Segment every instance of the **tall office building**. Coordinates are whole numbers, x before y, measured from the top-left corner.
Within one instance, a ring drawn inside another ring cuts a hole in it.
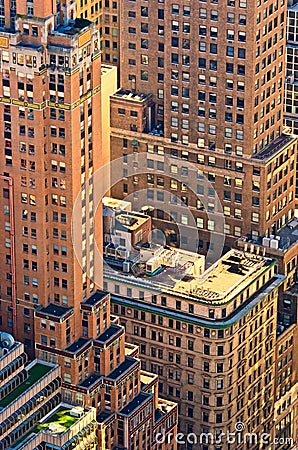
[[[82,273],[71,244],[71,219],[73,204],[82,186],[95,170],[101,166],[101,70],[99,40],[99,33],[94,24],[84,19],[76,19],[75,2],[52,4],[44,1],[30,2],[16,2],[16,11],[11,2],[5,1],[0,31],[1,75],[1,88],[0,108],[1,124],[0,137],[2,150],[1,167],[1,226],[4,231],[1,242],[1,311],[3,329],[14,333],[17,339],[23,341],[27,352],[32,356],[34,348],[33,312],[37,305],[50,303],[61,306],[74,308],[71,333],[68,337],[68,344],[79,338],[81,331],[79,316],[81,300],[95,287]],[[92,243],[96,237],[97,229],[86,211],[86,202],[93,209],[93,185],[89,184],[82,194],[82,228],[88,223],[93,231],[85,239],[81,246],[90,248],[90,269],[93,274]]]
[[[88,19],[92,21],[97,25],[100,32],[100,42],[102,54],[102,61],[108,64],[119,65],[119,49],[120,27],[119,13],[120,9],[120,1],[118,0],[89,1],[85,0],[76,0],[77,8],[77,16],[83,19]]]
[[[298,134],[298,112],[295,100],[298,90],[297,84],[298,76],[297,58],[298,54],[297,18],[298,10],[298,4],[293,5],[288,7],[287,14],[287,36],[286,59],[286,68],[285,91],[285,98],[284,113],[285,125],[291,128],[293,133]]]
[[[153,160],[145,175],[125,179],[114,188],[113,197],[121,198],[144,187],[170,191],[186,203],[197,221],[205,252],[210,241],[208,231],[225,232],[228,246],[234,242],[235,237],[248,236],[253,239],[273,234],[294,216],[294,203],[296,148],[295,138],[283,134],[283,106],[286,30],[286,5],[285,0],[249,2],[245,0],[209,1],[167,3],[161,0],[152,2],[136,1],[122,2],[120,17],[122,31],[120,45],[120,90],[111,98],[112,159],[139,152],[150,152]],[[175,159],[186,160],[197,166],[213,185],[223,206],[226,225],[224,231],[217,225],[209,227],[206,212],[213,212],[216,208],[215,201],[205,192],[200,193],[206,197],[205,209],[193,193],[187,191],[183,183],[172,183],[163,173],[160,163],[163,153]],[[158,210],[159,227],[171,235],[172,242],[180,243],[177,228],[162,212]],[[178,214],[177,223],[182,222]]]

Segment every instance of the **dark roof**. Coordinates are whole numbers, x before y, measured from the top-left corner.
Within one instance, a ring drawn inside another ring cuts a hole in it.
[[[103,290],[98,290],[86,300],[83,303],[87,305],[93,306],[97,303],[99,302],[109,294],[107,291]]]
[[[137,359],[127,356],[123,363],[121,364],[114,370],[109,374],[107,378],[111,379],[116,380],[120,377],[131,368],[139,362]]]
[[[104,422],[113,415],[114,415],[114,413],[110,413],[102,411],[97,415],[97,422],[102,423]]]
[[[68,308],[60,306],[54,305],[55,304],[50,304],[45,307],[41,308],[38,312],[48,315],[50,315],[61,318],[62,317],[72,310],[74,308]]]
[[[80,387],[89,388],[94,385],[97,381],[101,379],[101,376],[94,374],[91,375],[79,384]]]
[[[130,415],[133,412],[141,405],[147,401],[151,396],[152,398],[152,394],[144,393],[142,392],[137,396],[127,405],[120,411],[120,414],[126,415]]]
[[[80,349],[84,347],[84,345],[91,341],[90,339],[80,338],[72,344],[68,347],[67,346],[66,351],[74,353],[78,352]]]
[[[97,341],[105,343],[107,341],[112,337],[118,333],[119,331],[123,330],[122,326],[117,325],[115,324],[111,324],[109,328],[99,336],[98,337],[96,340]]]
[[[159,421],[161,418],[165,416],[165,413],[160,409],[156,409],[154,415],[154,419],[155,423]]]
[[[253,158],[257,159],[262,160],[269,158],[275,154],[279,150],[284,146],[294,140],[293,136],[289,135],[286,135],[282,134],[272,142],[269,144],[258,153],[255,155],[253,155]]]

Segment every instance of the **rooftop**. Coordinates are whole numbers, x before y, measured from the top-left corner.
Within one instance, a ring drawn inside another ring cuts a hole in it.
[[[149,217],[141,213],[125,211],[121,211],[123,212],[116,214],[115,219],[115,230],[121,230],[129,232],[132,232],[139,228],[142,225],[149,220]]]
[[[50,304],[45,307],[42,308],[37,312],[42,313],[48,315],[49,315],[60,318],[64,317],[67,314],[73,309],[55,305],[54,304]]]
[[[97,416],[97,422],[99,423],[103,423],[112,416],[115,414],[113,413],[101,411]]]
[[[275,255],[274,250],[278,252],[282,251],[283,252],[287,251],[291,247],[298,243],[298,218],[295,218],[275,234],[268,238],[267,237],[261,238],[261,237],[256,241],[251,241],[246,238],[242,238],[239,242],[247,242],[247,244],[242,244],[241,247],[246,245],[253,244],[259,245],[265,248],[270,248],[270,252]]]
[[[43,422],[39,423],[36,427],[36,431],[43,430],[49,428],[54,433],[60,433],[65,431],[71,427],[72,425],[78,421],[79,417],[75,417],[70,414],[72,407],[66,407],[61,405],[48,416]]]
[[[144,244],[139,248],[131,252],[126,259],[126,262],[130,262],[130,272],[123,272],[123,262],[121,259],[121,252],[119,257],[111,251],[110,247],[105,246],[105,260],[104,273],[106,277],[114,277],[128,279],[149,287],[175,289],[177,282],[187,276],[197,276],[203,272],[205,264],[205,257],[196,253],[181,249],[177,249],[172,247],[164,247],[154,244]]]
[[[142,389],[142,390],[146,388],[146,386],[150,385],[152,383],[157,382],[158,377],[156,374],[148,373],[150,372],[141,371],[140,378]]]
[[[152,397],[152,394],[144,393],[142,392],[136,396],[133,400],[120,411],[120,414],[126,415],[130,415],[132,413],[149,399]]]
[[[191,314],[183,311],[179,311],[175,308],[167,308],[144,301],[129,298],[115,295],[111,296],[113,302],[119,304],[132,308],[137,308],[144,311],[148,311],[149,313],[162,315],[175,320],[180,320],[201,327],[201,326],[211,328],[226,328],[231,326],[235,323],[268,295],[284,282],[285,278],[283,275],[276,275],[269,280],[265,285],[238,308],[226,317],[224,318],[218,318],[212,319],[208,318],[204,315],[202,317],[196,314]]]
[[[17,441],[10,448],[18,448],[22,449],[25,445],[25,449],[28,441],[36,435],[41,432],[58,437],[66,432],[85,415],[88,411],[83,408],[79,407],[75,407],[66,403],[60,403],[56,408],[38,422],[29,432],[25,434]]]
[[[272,142],[269,144],[253,157],[256,159],[263,160],[269,159],[271,157],[283,147],[295,141],[295,139],[293,136],[289,135],[282,134]]]
[[[278,248],[284,250],[288,249],[290,247],[298,242],[298,219],[296,218],[278,232],[276,236],[278,241]]]
[[[272,259],[263,257],[259,255],[251,254],[234,250],[232,250],[227,253],[200,276],[189,276],[177,282],[175,286],[175,291],[180,291],[210,302],[224,300],[233,291],[238,287],[243,287],[249,282],[268,265],[272,263]]]
[[[177,405],[176,403],[168,401],[164,399],[159,398],[158,401],[158,407],[155,411],[155,417],[154,415],[155,420],[155,424],[157,422],[161,419],[167,414],[173,410]]]
[[[111,324],[110,327],[99,336],[97,337],[96,341],[103,343],[107,343],[112,337],[116,335],[121,331],[123,330],[123,327],[119,325],[115,324]]]
[[[126,356],[125,360],[115,369],[109,374],[107,378],[109,379],[116,380],[121,377],[130,369],[134,366],[136,366],[139,364],[139,360]]]
[[[67,346],[66,351],[74,353],[76,353],[84,347],[87,343],[91,342],[91,340],[90,339],[80,338],[72,344],[68,347]]]
[[[135,356],[134,355],[134,354],[138,354],[139,350],[139,347],[135,345],[131,344],[127,342],[125,342],[125,355]]]
[[[168,291],[195,298],[201,301],[214,302],[228,301],[230,294],[238,288],[242,290],[248,284],[268,266],[275,261],[271,258],[266,258],[260,255],[252,254],[236,250],[232,250],[227,253],[214,264],[204,271],[204,267],[200,258],[205,258],[200,255],[178,249],[169,249],[168,260],[173,261],[176,257],[179,263],[176,262],[168,266],[161,264],[161,270],[150,276],[146,270],[135,276],[131,273],[126,273],[112,270],[109,266],[104,268],[104,278],[121,280],[142,286],[144,289]]]
[[[151,94],[138,93],[127,90],[119,89],[117,92],[112,95],[112,97],[119,98],[136,102],[142,102],[151,97],[153,95]]]
[[[42,363],[37,363],[31,367],[28,371],[28,378],[22,383],[12,391],[7,396],[0,400],[0,408],[4,408],[17,399],[21,395],[30,388],[46,374],[53,369],[53,366],[41,364]]]
[[[84,388],[88,389],[94,385],[98,381],[102,378],[101,376],[94,374],[91,375],[79,384],[79,386]]]
[[[131,202],[129,202],[122,200],[117,199],[109,197],[104,197],[102,201],[103,203],[103,207],[106,208],[111,208],[115,210],[124,211],[130,211],[131,209]]]
[[[106,291],[102,290],[98,290],[82,303],[91,306],[93,306],[100,302],[103,299],[109,295],[110,294]]]
[[[24,42],[17,42],[19,43],[15,46],[18,48],[27,48],[37,50],[43,50],[43,46],[39,44],[35,44]]]
[[[70,22],[66,25],[59,26],[56,31],[63,34],[70,35],[75,35],[81,33],[84,29],[89,27],[90,26],[92,22],[86,19],[76,18],[74,21]]]

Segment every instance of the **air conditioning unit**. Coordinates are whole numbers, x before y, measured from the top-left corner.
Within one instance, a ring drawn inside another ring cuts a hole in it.
[[[73,417],[80,418],[84,415],[84,408],[80,407],[76,407],[71,409],[69,414]]]

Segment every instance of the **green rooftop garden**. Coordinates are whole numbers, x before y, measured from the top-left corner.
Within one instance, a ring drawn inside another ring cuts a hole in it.
[[[0,407],[4,408],[14,401],[20,396],[34,384],[52,369],[52,367],[38,363],[28,370],[28,378],[5,397],[0,401]]]
[[[42,423],[37,423],[29,432],[24,435],[10,447],[14,448],[23,442],[26,442],[26,439],[33,433],[37,434],[43,430],[46,430],[49,426],[54,425],[65,427],[65,429],[63,432],[67,431],[73,424],[79,420],[78,418],[70,416],[70,410],[64,407],[60,407],[58,410],[45,421]],[[62,433],[62,428],[61,431]]]
[[[70,410],[63,407],[62,407],[58,410],[44,422],[37,425],[34,430],[36,432],[47,428],[51,425],[53,425],[53,424],[62,426],[68,429],[79,419],[70,415]]]

